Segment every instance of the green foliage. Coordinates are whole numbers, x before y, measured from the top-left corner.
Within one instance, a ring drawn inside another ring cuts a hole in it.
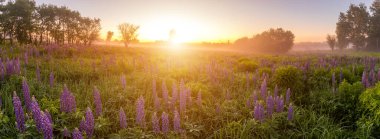
[[[274,84],[277,84],[280,88],[284,88],[285,89],[290,88],[292,92],[292,98],[296,98],[295,101],[302,101],[303,98],[309,95],[305,92],[303,92],[304,86],[304,85],[301,72],[300,70],[293,66],[284,66],[277,69],[276,70],[273,76],[273,80]]]
[[[255,62],[251,60],[247,60],[243,59],[244,60],[239,60],[239,62],[237,66],[238,71],[245,72],[255,72],[258,67],[259,67],[258,63]]]
[[[360,96],[360,102],[363,112],[363,114],[358,124],[361,127],[367,128],[371,128],[372,129],[371,131],[372,135],[377,136],[379,136],[380,134],[378,131],[380,128],[380,83],[377,83],[375,87],[374,88],[370,88],[363,92]]]

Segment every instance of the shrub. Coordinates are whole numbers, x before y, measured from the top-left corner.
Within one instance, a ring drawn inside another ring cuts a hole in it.
[[[254,72],[258,67],[258,63],[255,62],[250,60],[247,60],[243,59],[245,60],[240,60],[237,67],[238,71],[247,72]]]
[[[298,100],[294,98],[302,99],[303,98],[305,94],[302,94],[302,93],[304,89],[304,85],[302,79],[302,75],[300,70],[293,66],[283,66],[285,67],[281,67],[276,70],[273,77],[274,83],[275,84],[277,84],[280,88],[284,88],[285,89],[290,88],[292,92],[292,98],[297,101]]]
[[[380,135],[380,133],[378,132],[380,129],[380,83],[377,83],[375,87],[374,88],[370,88],[365,91],[360,95],[359,99],[360,103],[363,113],[361,118],[358,123],[358,126],[361,127],[372,127],[372,135],[375,136],[379,137]]]

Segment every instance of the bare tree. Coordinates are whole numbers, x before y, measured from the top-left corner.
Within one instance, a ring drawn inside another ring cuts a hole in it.
[[[337,43],[336,38],[336,37],[331,35],[327,35],[326,39],[329,46],[332,50],[333,51],[334,51],[336,43]]]
[[[127,23],[123,23],[118,26],[120,32],[122,36],[122,39],[124,43],[125,47],[129,47],[127,46],[132,42],[137,41],[138,34],[137,33],[137,32],[139,28],[139,26],[133,24]]]

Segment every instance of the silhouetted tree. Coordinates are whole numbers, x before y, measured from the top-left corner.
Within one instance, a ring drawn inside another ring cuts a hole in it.
[[[137,32],[139,28],[139,26],[127,23],[123,23],[119,25],[118,28],[122,36],[122,39],[124,43],[125,47],[128,47],[129,44],[134,41],[137,41]]]
[[[368,45],[369,49],[375,49],[379,50],[380,48],[380,0],[375,0],[370,8],[372,15],[370,18],[368,37]]]
[[[267,52],[283,53],[289,51],[292,47],[294,44],[294,38],[295,38],[294,34],[290,31],[286,31],[281,28],[273,29],[273,28],[269,30],[257,35],[253,38],[254,48],[255,48],[260,51]]]
[[[356,5],[352,4],[351,4],[349,9],[347,12],[347,20],[350,26],[350,30],[351,30],[349,37],[351,43],[352,42],[354,48],[356,49],[360,49],[365,48],[366,44],[366,38],[368,34],[369,22],[369,16],[370,16],[367,10],[367,7],[363,4]]]
[[[112,31],[108,31],[107,33],[106,42],[106,46],[108,46],[108,44],[111,40],[113,36],[114,33]]]
[[[329,46],[332,50],[333,52],[336,44],[336,38],[334,36],[328,35],[327,35],[326,39]]]
[[[348,47],[349,43],[350,28],[350,24],[348,23],[346,14],[345,14],[341,12],[339,18],[338,23],[336,23],[336,28],[337,42],[336,46],[340,49],[344,49]]]

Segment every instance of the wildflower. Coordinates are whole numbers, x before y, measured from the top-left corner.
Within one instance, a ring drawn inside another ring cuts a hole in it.
[[[95,114],[98,116],[100,116],[102,112],[102,106],[101,97],[99,91],[95,86],[94,88],[94,94],[93,92],[95,107]]]
[[[271,117],[273,113],[274,109],[274,101],[272,96],[269,96],[267,99],[266,104],[267,102],[267,111],[268,117]]]
[[[282,97],[281,95],[281,97],[277,99],[277,102],[276,105],[277,103],[276,112],[283,112],[284,106],[284,101]]]
[[[145,116],[144,99],[141,95],[140,98],[137,100],[136,105],[136,122],[139,126],[144,127],[145,127]]]
[[[72,138],[75,139],[83,139],[82,133],[77,129],[79,128],[75,128],[73,132],[72,133]]]
[[[120,107],[119,116],[120,128],[122,128],[122,129],[127,127],[126,115],[125,114],[124,110],[121,108]]]
[[[70,138],[71,137],[70,132],[66,127],[65,127],[63,131],[63,136],[66,137]],[[79,131],[78,130],[78,132],[79,132]]]
[[[259,103],[256,103],[254,110],[254,118],[259,121],[262,122],[263,122],[264,118],[264,110],[263,106]]]
[[[40,108],[35,98],[34,97],[33,95],[32,99],[31,106],[34,122],[35,120],[36,126],[38,131],[41,131],[42,127],[42,121],[41,123],[42,117],[40,116],[42,116]]]
[[[47,117],[50,123],[53,124],[53,121],[51,115],[47,109],[46,108],[44,113]]]
[[[169,117],[167,113],[163,112],[161,116],[162,128],[162,132],[165,134],[169,132]]]
[[[94,118],[92,112],[90,108],[87,108],[86,115],[85,113],[86,119],[85,118],[86,128],[86,134],[88,138],[91,138],[93,134],[94,130]]]
[[[159,119],[157,117],[156,111],[152,116],[151,119],[153,131],[156,133],[159,133],[160,132]]]
[[[82,118],[82,120],[80,122],[79,129],[81,132],[85,132],[87,127],[86,126],[86,122],[84,118]]]
[[[293,110],[293,106],[294,105],[290,104],[288,110],[288,119],[289,121],[293,120],[294,111]]]
[[[21,132],[23,132],[25,129],[25,120],[24,113],[21,102],[19,98],[16,93],[15,91],[13,94],[13,103],[15,115],[17,124],[16,123],[17,129]]]
[[[28,110],[31,110],[31,102],[30,91],[29,87],[25,78],[24,77],[22,84],[22,89],[24,97],[25,105]]]
[[[175,110],[174,113],[173,124],[173,128],[175,132],[179,133],[181,131],[180,120],[180,116],[177,110]]]
[[[43,112],[41,112],[41,117],[40,115],[41,121],[40,120],[41,124],[41,129],[43,133],[44,137],[44,139],[53,139],[53,128],[48,116]]]

